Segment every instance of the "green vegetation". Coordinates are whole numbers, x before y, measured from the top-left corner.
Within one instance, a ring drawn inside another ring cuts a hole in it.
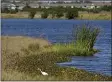
[[[79,17],[79,13],[80,11],[85,12],[85,11],[89,13],[88,14],[92,13],[97,14],[95,13],[100,13],[102,11],[111,11],[111,6],[104,6],[100,8],[86,9],[82,8],[78,8],[74,7],[75,8],[67,7],[65,8],[61,6],[57,7],[52,7],[47,9],[45,8],[28,8],[24,7],[26,8],[22,10],[25,11],[31,12],[30,11],[44,12],[45,14],[46,10],[48,15],[52,14],[52,18],[56,18],[55,17],[59,18],[64,16],[64,14],[66,18],[69,19],[75,19]],[[43,17],[44,19],[44,16]],[[46,16],[45,17],[46,19]]]
[[[33,11],[29,13],[29,18],[32,19],[33,19],[36,13],[37,12]]]
[[[0,12],[5,13],[16,14],[18,11],[17,7],[15,10],[14,10],[6,8]]]
[[[101,10],[106,11],[112,11],[112,5],[110,6],[104,5],[106,6],[101,7]]]
[[[37,13],[36,14],[35,18],[50,18],[54,19],[53,18],[57,19],[58,18],[62,18],[67,19],[65,18],[70,19],[82,19],[97,20],[103,20],[101,19],[106,20],[111,20],[111,8],[112,10],[111,6],[104,6],[100,8],[86,9],[82,8],[78,8],[74,7],[75,8],[67,7],[65,8],[60,6],[58,7],[52,7],[47,9],[45,8],[39,8],[41,7],[37,8],[32,8],[28,5],[26,5],[23,9],[23,10],[18,12],[18,10],[12,11],[8,9],[7,8],[1,11],[3,13],[2,18],[26,18],[30,15],[27,13],[35,12],[39,12]],[[22,15],[20,17],[20,13],[24,15]]]
[[[73,12],[72,10],[68,10],[68,12],[66,14],[66,18],[71,19],[77,18],[78,16],[78,11],[76,10]]]
[[[88,12],[99,13],[101,12],[101,10],[97,8],[92,9],[88,10]]]
[[[58,13],[57,11],[56,17],[59,18],[63,16],[64,16],[63,12],[59,11]]]
[[[60,6],[58,7],[54,7],[46,9],[47,8],[29,8],[27,7],[23,8],[23,11],[31,12],[34,11],[42,12],[41,17],[42,18],[46,18],[51,14],[53,19],[55,17],[60,18],[64,16],[64,14],[66,14],[67,13],[71,15],[71,13],[66,12],[68,11],[72,12],[72,13],[74,17],[71,18],[73,19],[77,17],[78,17],[78,9],[76,8],[71,8],[69,7],[65,8]]]
[[[61,6],[48,8],[49,9],[43,8],[32,8],[27,5],[27,7],[26,5],[23,9],[23,11],[33,11],[31,10],[42,12],[46,11],[46,10],[50,13],[52,13],[54,11],[58,12],[59,11],[65,13],[69,10],[72,10],[85,11],[89,12],[87,11],[92,12],[94,13],[94,10],[105,11],[111,11],[112,10],[112,6],[103,6],[99,8],[95,8],[91,9],[80,8],[74,7],[75,8],[67,7],[65,8]]]
[[[64,18],[66,17],[68,19],[91,19],[95,20],[97,19],[101,20],[102,19],[106,20],[109,19],[111,20],[111,16],[112,6],[103,6],[99,8],[95,8],[91,9],[80,8],[74,7],[75,8],[67,7],[65,8],[61,6],[48,8],[49,9],[38,7],[40,8],[31,8],[27,3],[26,6],[22,9],[24,10],[19,10],[19,14],[20,12],[22,13],[27,12],[31,13],[32,12],[38,12],[40,13],[39,16],[35,15],[40,18],[40,17],[42,18],[46,18],[51,15],[51,18],[62,18],[60,17]],[[2,14],[2,17],[7,18],[16,18],[20,17],[18,18],[23,18],[23,17],[12,15],[15,14],[18,12],[18,6],[15,10],[11,10],[7,8],[1,10],[2,13],[8,13],[8,15],[4,16]],[[81,14],[80,16],[79,12],[89,12],[87,13],[86,14],[86,15]],[[91,18],[90,16],[86,16],[88,15],[91,15],[92,14]],[[105,12],[105,11],[108,12],[106,15]],[[105,14],[105,17],[104,15],[102,14]],[[43,13],[42,15],[40,14]],[[47,14],[46,12],[47,10]],[[104,12],[104,13],[103,13],[101,12]],[[25,15],[24,17],[26,17]]]
[[[45,13],[44,11],[41,15],[41,18],[46,19],[48,16],[49,15],[47,11]]]
[[[54,12],[52,12],[52,18],[55,18],[56,13]]]
[[[80,21],[80,19],[87,20],[111,20],[111,12],[107,12],[93,13],[83,12],[79,12],[79,16],[75,19],[79,19]],[[15,14],[6,13],[2,13],[1,15],[1,18],[28,18],[29,13],[27,12],[19,12]],[[48,18],[49,19],[53,18],[51,19],[57,19],[56,16],[55,12],[54,12],[50,14]],[[41,18],[41,12],[37,12],[35,16],[35,18]],[[66,16],[62,17],[62,19],[67,19],[64,17]],[[66,14],[65,13],[65,15],[66,15]]]
[[[10,12],[8,8],[3,8],[5,9],[0,11],[3,13],[9,13]]]
[[[7,8],[1,9],[1,13],[5,13],[16,14],[19,10],[18,11],[18,6],[16,6],[15,10],[14,10],[10,8],[11,9]]]
[[[97,38],[98,34],[99,36],[100,29],[98,28],[94,28],[88,25],[84,25],[82,26],[77,26],[77,28],[75,28],[74,36],[75,42],[75,47],[77,51],[78,54],[83,55],[94,55],[92,54],[98,50],[93,49],[93,47]]]

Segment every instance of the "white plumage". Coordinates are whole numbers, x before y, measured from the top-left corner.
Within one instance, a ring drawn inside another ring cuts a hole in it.
[[[38,69],[42,74],[43,75],[45,76],[49,74],[40,70],[42,69],[40,69],[39,67]]]

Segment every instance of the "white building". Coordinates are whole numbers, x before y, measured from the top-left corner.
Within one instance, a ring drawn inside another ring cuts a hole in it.
[[[14,4],[9,4],[8,7],[8,9],[15,10],[16,9],[16,5]]]

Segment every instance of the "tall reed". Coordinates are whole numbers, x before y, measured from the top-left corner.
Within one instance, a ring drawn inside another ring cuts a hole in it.
[[[99,36],[100,30],[98,27],[93,27],[87,24],[85,24],[81,26],[78,26],[74,29],[73,33],[73,37],[75,41],[75,46],[76,50],[82,52],[80,51],[84,51],[83,54],[85,53],[86,55],[87,53],[84,52],[88,52],[93,51],[93,47],[96,41],[98,34]]]

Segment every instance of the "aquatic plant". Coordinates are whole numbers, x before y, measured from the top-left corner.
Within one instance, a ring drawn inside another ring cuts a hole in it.
[[[91,52],[95,52],[98,50],[93,49],[95,43],[98,35],[99,35],[100,31],[100,29],[96,27],[92,27],[89,25],[85,24],[85,25],[75,27],[73,33],[74,40],[75,44],[75,46],[74,46],[78,54],[85,55],[83,54],[88,55],[92,55],[93,53]]]

